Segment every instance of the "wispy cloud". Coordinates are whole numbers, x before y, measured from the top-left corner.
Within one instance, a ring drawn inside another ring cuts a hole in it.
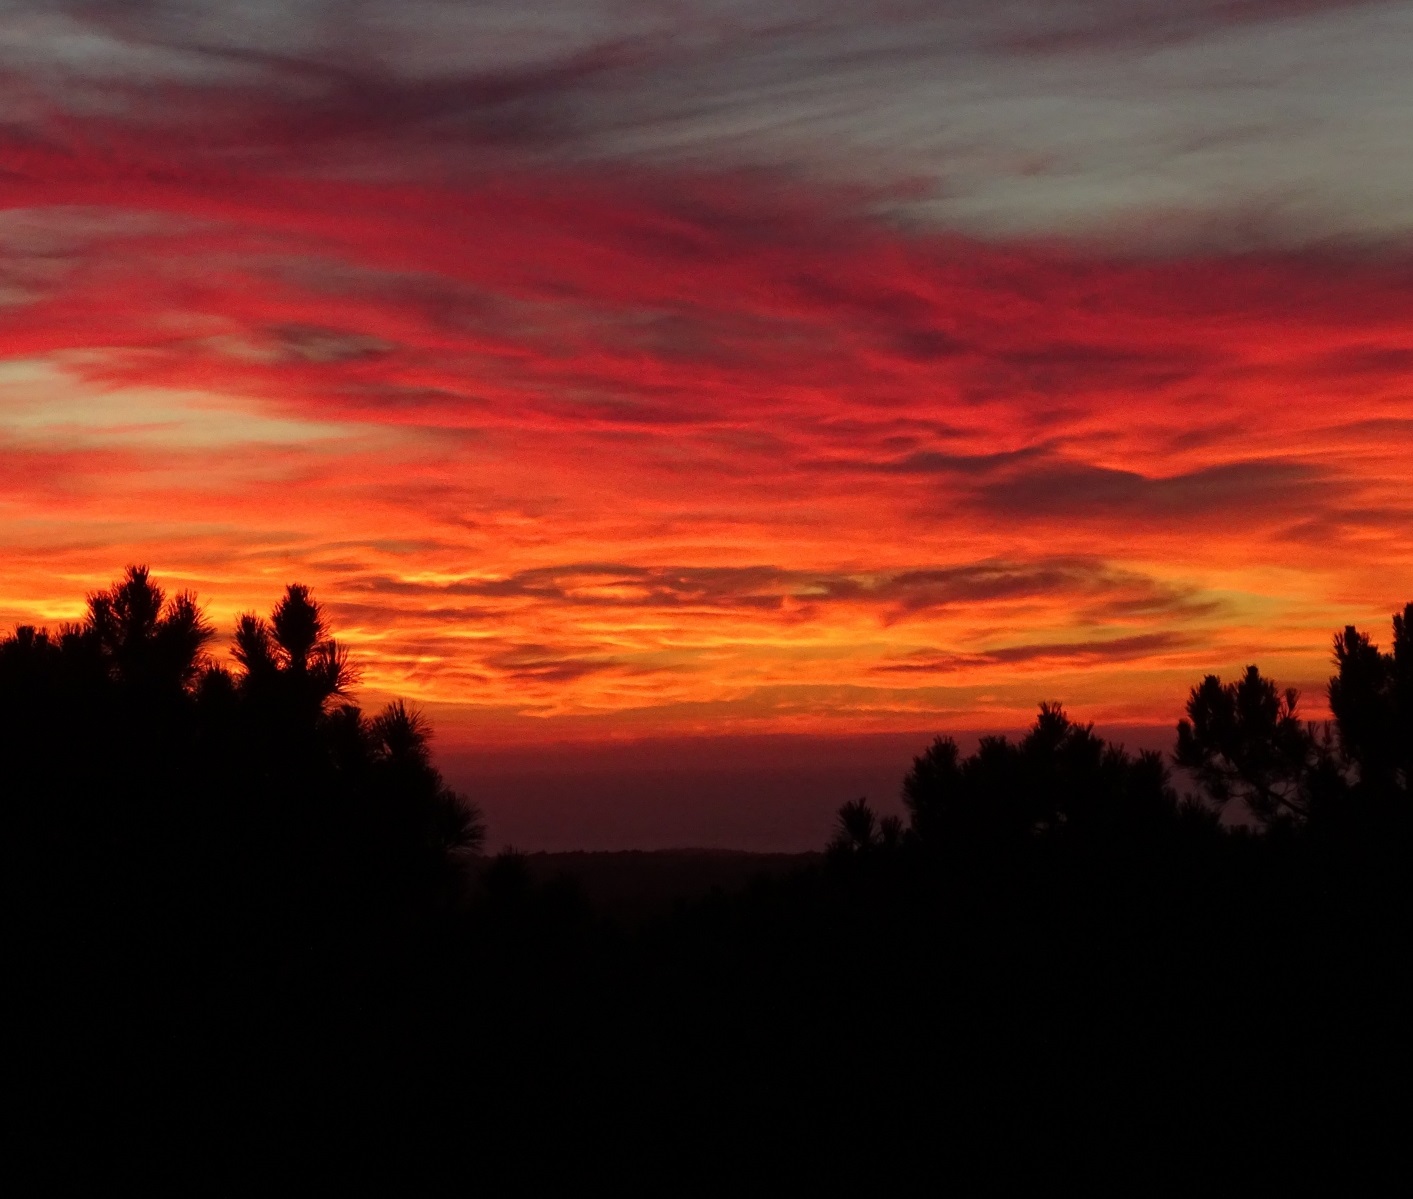
[[[162,169],[199,162],[325,170],[343,176],[477,178],[503,164],[650,162],[672,168],[765,169],[867,185],[888,206],[977,235],[1083,233],[1112,238],[1125,229],[1132,245],[1202,241],[1266,244],[1407,233],[1405,155],[1413,103],[1401,103],[1402,55],[1413,19],[1396,0],[999,0],[869,6],[784,0],[698,4],[541,4],[353,3],[335,0],[230,5],[197,0],[185,3],[17,4],[0,55],[19,146],[64,144],[101,116],[107,140],[136,125],[163,131]]]
[[[1406,248],[1410,107],[1399,103],[1409,16],[1400,5],[1290,2],[837,4],[553,5],[130,3],[12,4],[0,48],[0,546],[0,619],[72,615],[72,601],[132,557],[208,594],[219,619],[268,602],[293,577],[314,584],[367,664],[367,682],[499,721],[570,716],[665,726],[911,725],[937,711],[1023,712],[1050,678],[1129,717],[1170,712],[1184,654],[1208,648],[1218,669],[1264,645],[1304,678],[1323,666],[1327,628],[1404,599],[1413,557],[1408,477],[1413,261]]]
[[[1151,659],[1156,654],[1175,649],[1190,649],[1195,643],[1193,636],[1170,632],[1159,632],[1132,636],[1085,642],[1023,644],[1006,646],[988,651],[932,656],[917,654],[898,660],[884,661],[876,669],[881,673],[924,674],[945,674],[997,666],[1009,666],[1035,663],[1080,666]]]

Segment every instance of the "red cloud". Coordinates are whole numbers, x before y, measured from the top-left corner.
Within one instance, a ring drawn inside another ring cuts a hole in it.
[[[209,148],[194,133],[93,119],[6,142],[0,204],[51,213],[58,249],[11,245],[18,283],[0,328],[0,359],[42,361],[82,402],[83,417],[46,420],[42,402],[6,433],[4,503],[17,552],[1,581],[7,611],[45,610],[80,573],[101,577],[137,556],[201,584],[225,614],[267,602],[288,576],[312,581],[347,620],[372,684],[498,713],[647,721],[653,727],[814,727],[840,717],[867,728],[918,724],[937,710],[1022,712],[1043,669],[1076,700],[1117,693],[1117,715],[1166,716],[1181,699],[1177,648],[1188,674],[1264,644],[1306,675],[1324,655],[1326,629],[1399,600],[1413,583],[1408,484],[1410,259],[1346,254],[1141,261],[1036,244],[988,244],[897,227],[875,213],[876,195],[789,178],[627,167],[538,168],[489,152],[482,178],[409,170],[341,176],[299,159],[300,137],[239,106],[224,114]],[[195,432],[152,433],[142,411],[155,394],[192,411]],[[950,662],[945,686],[876,668],[892,660]],[[42,535],[71,576],[43,585]],[[104,402],[133,408],[121,421],[93,417]],[[258,135],[263,154],[237,159],[232,148]]]

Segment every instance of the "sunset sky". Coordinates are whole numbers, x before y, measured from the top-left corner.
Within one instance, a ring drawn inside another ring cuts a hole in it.
[[[433,713],[445,753],[569,741],[1020,727],[1043,697],[1101,724],[1172,725],[1194,680],[1256,661],[1321,713],[1333,629],[1354,620],[1386,640],[1389,613],[1413,596],[1413,4],[1327,0],[899,0],[876,4],[758,0],[563,2],[8,0],[0,14],[0,625],[67,620],[128,562],[146,562],[169,589],[195,588],[224,633],[241,610],[269,608],[287,581],[310,583],[362,666],[364,698],[403,694]]]

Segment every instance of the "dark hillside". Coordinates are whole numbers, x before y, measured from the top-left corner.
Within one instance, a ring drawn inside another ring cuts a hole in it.
[[[667,917],[678,904],[704,899],[713,893],[738,894],[760,879],[775,878],[818,863],[822,855],[749,853],[726,850],[679,849],[654,851],[542,853],[525,854],[525,865],[533,882],[542,886],[563,879],[577,888],[595,911],[607,917],[631,922]]]

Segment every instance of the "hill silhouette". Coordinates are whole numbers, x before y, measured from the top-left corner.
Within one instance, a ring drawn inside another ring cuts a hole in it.
[[[22,627],[0,642],[0,793],[9,953],[7,1049],[17,1139],[58,1184],[175,1173],[224,1188],[296,1157],[342,1173],[388,1165],[402,1184],[432,1168],[529,1189],[563,1171],[652,1178],[669,1190],[713,1189],[752,1162],[772,1161],[802,1181],[809,1162],[875,1187],[896,1170],[969,1187],[1030,1177],[1098,1183],[1127,1169],[1191,1190],[1232,1154],[1297,1169],[1397,1138],[1397,1111],[1380,1098],[1403,1077],[1413,993],[1409,794],[1413,739],[1413,604],[1395,617],[1390,651],[1351,627],[1335,637],[1328,728],[1301,721],[1298,698],[1251,668],[1234,683],[1208,676],[1189,693],[1172,759],[1199,790],[1180,796],[1162,755],[1126,752],[1047,702],[1022,738],[988,737],[969,755],[944,735],[921,749],[903,785],[904,819],[878,816],[865,798],[842,805],[835,837],[817,856],[482,854],[487,832],[474,803],[448,789],[432,762],[427,721],[400,701],[369,717],[351,698],[356,669],[307,588],[291,584],[266,617],[241,616],[228,665],[211,656],[216,635],[193,595],[167,596],[143,567],[88,597],[86,619],[54,631]],[[1234,803],[1251,813],[1248,825],[1218,819]]]
[[[577,889],[594,912],[620,922],[633,925],[668,917],[681,905],[713,895],[738,895],[757,883],[808,868],[819,860],[820,854],[763,853],[686,848],[650,851],[540,852],[524,854],[524,866],[532,883],[539,885],[563,884]]]

